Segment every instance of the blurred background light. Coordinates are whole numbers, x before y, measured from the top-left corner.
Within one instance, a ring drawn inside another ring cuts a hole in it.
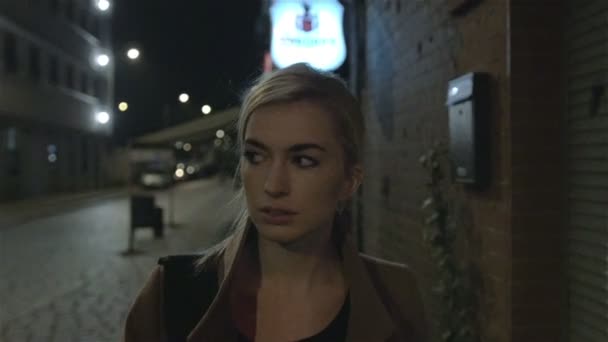
[[[98,65],[104,67],[108,65],[110,60],[109,56],[106,54],[101,54],[97,56],[96,61]]]
[[[179,101],[182,103],[187,103],[189,99],[189,95],[187,93],[183,93],[179,95]]]
[[[130,48],[127,53],[127,57],[132,60],[139,58],[140,54],[139,50],[134,48]]]
[[[110,119],[110,115],[107,112],[103,111],[102,112],[98,112],[95,117],[98,123],[104,124],[108,123]]]
[[[111,5],[109,1],[107,0],[100,0],[97,2],[97,6],[99,10],[103,11],[107,11],[110,7]]]
[[[121,112],[125,112],[128,108],[128,103],[124,102],[121,102],[118,106],[118,107]]]

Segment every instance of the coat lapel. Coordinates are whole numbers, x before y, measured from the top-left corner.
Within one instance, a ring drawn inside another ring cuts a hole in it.
[[[342,252],[344,271],[349,287],[351,302],[351,309],[348,323],[347,342],[363,341],[368,342],[378,342],[385,341],[392,336],[395,329],[394,324],[386,308],[382,302],[377,291],[374,286],[365,265],[356,248],[351,236],[347,236],[342,247]]]
[[[365,266],[350,236],[345,239],[341,249],[345,275],[349,288],[351,301],[346,342],[384,342],[395,332],[395,327],[372,282]],[[233,276],[234,265],[237,263],[246,242],[251,241],[250,234],[255,234],[249,224],[245,229],[236,232],[227,243],[218,266],[220,283],[218,293],[208,310],[187,338],[187,342],[227,341],[236,341],[236,332],[233,327],[230,310],[229,292],[230,282]]]
[[[230,309],[229,293],[230,281],[233,276],[233,267],[237,261],[249,234],[249,227],[242,230],[236,231],[228,241],[217,266],[219,287],[218,293],[205,314],[192,331],[188,337],[187,342],[236,341],[236,332],[233,327]]]

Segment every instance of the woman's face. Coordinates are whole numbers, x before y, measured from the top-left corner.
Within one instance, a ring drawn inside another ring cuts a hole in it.
[[[330,231],[338,202],[349,198],[361,182],[361,168],[357,166],[345,171],[344,154],[329,113],[320,106],[311,101],[296,101],[296,102],[267,105],[258,109],[251,114],[246,128],[241,163],[241,172],[249,213],[261,237],[283,244],[293,243],[314,233]]]

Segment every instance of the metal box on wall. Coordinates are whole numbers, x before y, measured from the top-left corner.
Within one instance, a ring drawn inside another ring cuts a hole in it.
[[[481,73],[469,73],[450,81],[448,86],[447,99],[450,141],[449,145],[453,179],[457,182],[472,185],[478,187],[483,187],[489,185],[490,175],[490,127],[489,122],[490,116],[489,95],[490,79],[489,75]]]

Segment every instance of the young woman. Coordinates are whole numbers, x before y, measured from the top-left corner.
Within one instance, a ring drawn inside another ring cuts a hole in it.
[[[168,269],[169,262],[160,262],[133,304],[126,321],[125,342],[184,341],[259,341],[268,342],[307,341],[404,341],[411,342],[426,341],[426,322],[422,303],[414,275],[404,265],[383,261],[358,253],[351,237],[348,216],[343,211],[363,180],[362,155],[364,136],[364,119],[356,101],[342,81],[333,75],[319,72],[301,63],[275,72],[261,79],[246,95],[238,121],[238,137],[241,154],[239,170],[244,208],[230,237],[195,260],[197,266]],[[180,290],[166,279],[180,276],[190,284]]]

